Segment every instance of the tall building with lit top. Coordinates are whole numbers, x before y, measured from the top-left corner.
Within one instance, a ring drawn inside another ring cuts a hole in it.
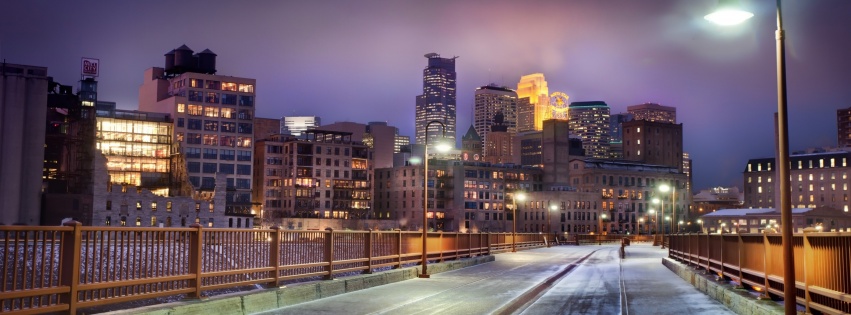
[[[482,138],[483,142],[487,142],[491,127],[495,123],[494,118],[500,112],[504,121],[499,124],[507,128],[506,132],[512,134],[516,134],[517,128],[517,92],[506,87],[502,87],[492,84],[477,88],[475,92],[474,111],[474,127],[477,134]]]
[[[216,173],[226,174],[226,184],[225,215],[253,217],[251,213],[252,158],[254,147],[255,79],[216,75],[215,54],[208,49],[194,55],[192,50],[184,45],[165,55],[165,68],[154,67],[146,70],[143,84],[140,88],[139,107],[141,111],[167,113],[174,119],[173,141],[176,147],[174,154],[181,155],[185,162],[175,167],[177,172],[185,172],[193,189],[201,194],[214,194]]]
[[[427,124],[432,121],[439,121],[445,125],[445,135],[454,147],[456,136],[456,82],[455,61],[458,57],[444,58],[434,52],[424,55],[428,60],[428,65],[423,71],[423,94],[416,97],[415,124],[415,138],[416,144],[425,144],[427,137],[430,144],[435,144],[435,138],[443,137],[443,131],[438,124],[433,124],[430,129],[426,130]]]
[[[539,131],[543,129],[543,121],[548,118],[547,111],[549,100],[549,90],[544,76],[541,72],[522,76],[518,84],[517,90],[518,104],[518,131]]]
[[[644,120],[654,122],[670,123],[675,124],[676,122],[676,107],[663,106],[655,103],[645,103],[643,104],[628,106],[627,109],[628,113],[632,115],[635,120]]]
[[[584,151],[585,149],[586,156],[590,157],[603,159],[608,158],[609,154],[610,140],[610,108],[604,101],[591,101],[589,102],[573,102],[569,104],[570,114],[569,122],[571,132],[581,138]]]

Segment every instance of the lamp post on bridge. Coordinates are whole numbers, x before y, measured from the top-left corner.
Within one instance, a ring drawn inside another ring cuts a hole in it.
[[[446,126],[442,122],[434,120],[436,121],[430,121],[426,126],[426,136],[424,149],[423,198],[423,215],[422,238],[422,256],[421,263],[422,267],[421,272],[418,276],[420,278],[429,278],[430,276],[427,272],[427,244],[428,222],[428,160],[428,133],[429,127],[433,124],[437,124],[441,126],[442,134],[442,138],[435,147],[440,152],[447,152],[452,147],[445,140]]]
[[[525,193],[521,192],[516,192],[512,194],[512,225],[513,223],[512,231],[512,252],[516,252],[516,212],[517,208],[516,203],[517,200],[524,201],[526,197]]]

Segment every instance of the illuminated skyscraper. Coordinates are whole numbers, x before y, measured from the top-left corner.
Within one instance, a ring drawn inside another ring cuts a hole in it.
[[[512,134],[516,134],[517,128],[517,93],[509,88],[496,86],[495,83],[475,89],[474,118],[474,127],[477,134],[482,138],[484,143],[488,141],[487,137],[491,130],[491,126],[495,123],[494,119],[497,113],[501,113],[504,122],[500,122],[500,125],[506,128],[505,132]]]
[[[423,94],[416,97],[415,138],[416,144],[424,144],[428,136],[430,145],[436,143],[434,139],[443,135],[440,126],[432,125],[430,130],[426,130],[427,124],[432,121],[441,121],[445,126],[445,135],[451,143],[455,146],[456,120],[456,83],[455,60],[458,57],[444,58],[434,52],[425,55],[428,60],[428,65],[423,71]]]
[[[643,104],[628,106],[627,109],[628,113],[632,115],[635,120],[644,120],[653,122],[676,123],[676,107],[663,106],[655,103],[645,103]]]
[[[572,133],[580,137],[587,156],[602,159],[608,158],[608,153],[610,145],[609,135],[610,111],[609,107],[604,101],[593,101],[589,102],[574,102],[569,104],[570,116],[570,129]]]
[[[543,129],[543,120],[548,119],[547,108],[549,101],[549,92],[547,83],[542,72],[522,76],[518,84],[517,92],[518,102],[518,131],[531,131]]]

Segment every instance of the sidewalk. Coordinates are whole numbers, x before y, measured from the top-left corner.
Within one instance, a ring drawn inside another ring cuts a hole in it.
[[[260,314],[487,314],[509,309],[514,305],[521,305],[523,294],[538,287],[547,280],[556,278],[551,287],[530,305],[525,305],[516,310],[526,314],[732,314],[724,306],[699,292],[661,264],[661,260],[668,252],[646,244],[638,244],[627,247],[625,260],[618,259],[619,246],[612,245],[594,246],[561,246],[509,253],[498,254],[493,262],[434,275],[429,279],[416,279],[380,286],[269,311]],[[571,271],[561,278],[556,276],[581,258],[588,256],[587,260],[575,265]]]

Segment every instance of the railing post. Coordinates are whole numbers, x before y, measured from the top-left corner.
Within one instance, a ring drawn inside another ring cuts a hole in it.
[[[764,259],[763,258],[764,283],[765,289],[762,294],[757,298],[762,299],[770,299],[769,292],[769,288],[768,268],[768,264],[770,252],[770,243],[767,236],[767,230],[763,230]]]
[[[479,235],[480,240],[482,236],[485,236],[486,238],[486,244],[480,244],[480,248],[481,246],[482,245],[486,245],[487,249],[487,255],[491,255],[492,253],[492,236],[491,232],[486,232],[488,233],[484,234],[480,232]]]
[[[742,265],[743,245],[743,240],[740,233],[737,233],[738,243],[738,280],[739,284],[735,287],[740,289],[744,288],[743,277]]]
[[[61,285],[70,287],[70,293],[60,295],[60,302],[69,305],[69,314],[76,314],[78,298],[78,291],[80,272],[81,246],[81,231],[82,223],[77,221],[68,221],[62,225],[73,227],[73,231],[63,234],[61,257],[61,267],[60,271],[61,277]]]
[[[373,249],[372,251],[373,243],[373,230],[368,230],[365,241],[365,251],[367,258],[367,269],[362,272],[364,274],[372,274]]]
[[[724,273],[725,269],[724,262],[725,264],[724,258],[725,244],[723,230],[722,233],[719,235],[720,239],[720,254],[719,252],[720,258],[720,269],[719,276],[718,280],[720,281],[724,279]]]
[[[203,247],[202,226],[196,223],[189,226],[197,230],[190,232],[189,247],[189,273],[194,274],[195,278],[189,281],[189,286],[195,290],[187,295],[189,298],[198,299],[202,298],[202,273],[203,269],[202,264],[202,245]]]
[[[333,280],[333,271],[334,253],[333,248],[334,244],[333,239],[334,237],[333,228],[329,228],[324,229],[326,230],[324,244],[324,258],[327,263],[326,269],[327,273],[323,278],[325,280]]]
[[[814,263],[812,255],[812,246],[808,234],[815,230],[811,228],[806,228],[803,230],[804,248],[804,264],[803,269],[804,273],[805,295],[805,304],[806,314],[812,314],[810,307],[811,298],[809,289],[811,280],[809,279],[811,275],[814,275]]]
[[[710,266],[711,261],[710,260],[712,256],[711,255],[712,250],[711,243],[711,234],[707,233],[706,238],[707,239],[706,244],[707,248],[706,253],[706,266],[705,273],[710,273],[711,271],[711,264]]]
[[[401,229],[395,229],[396,233],[397,241],[397,261],[396,265],[393,266],[392,269],[397,269],[401,268],[402,264],[402,233]]]
[[[270,244],[270,251],[269,264],[274,269],[270,271],[269,276],[272,280],[266,286],[270,288],[278,287],[278,282],[280,263],[281,234],[281,226],[271,226],[272,231],[270,237],[271,237]]]
[[[438,262],[443,262],[443,250],[444,252],[443,243],[443,231],[439,231],[438,238],[438,242],[437,246],[438,252]]]

